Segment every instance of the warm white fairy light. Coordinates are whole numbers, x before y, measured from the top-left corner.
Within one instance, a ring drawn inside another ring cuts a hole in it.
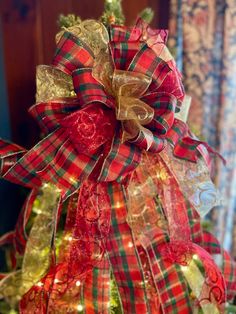
[[[128,245],[129,248],[132,248],[133,247],[133,243],[131,242],[129,242]]]
[[[70,177],[69,180],[72,184],[75,184],[77,182],[76,178],[72,177]]]
[[[78,304],[77,306],[77,310],[80,312],[83,311],[83,305],[82,304]]]
[[[33,210],[33,212],[39,215],[43,213],[41,209],[34,207]]]
[[[196,254],[195,254],[191,257],[195,260],[199,259],[198,258],[198,255]]]
[[[81,281],[77,280],[79,281],[76,281],[76,285],[77,287],[81,286]]]
[[[184,272],[186,272],[187,271],[189,267],[187,266],[181,266],[181,270]]]
[[[121,203],[118,201],[117,201],[114,206],[114,208],[120,208],[121,207]]]
[[[61,281],[59,279],[55,279],[54,282],[55,283],[59,283]]]
[[[56,191],[57,193],[61,193],[62,191],[62,189],[61,189],[57,187],[56,186]]]
[[[73,239],[73,237],[72,236],[67,234],[64,238],[66,241],[70,241],[70,243]]]
[[[38,282],[36,285],[40,287],[44,286],[43,285],[43,283],[42,282]]]

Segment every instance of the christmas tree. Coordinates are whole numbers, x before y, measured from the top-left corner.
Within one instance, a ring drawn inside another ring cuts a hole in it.
[[[234,264],[212,234],[202,228],[200,219],[221,201],[218,192],[210,178],[209,171],[214,150],[191,133],[186,123],[186,118],[190,100],[184,93],[180,74],[173,59],[166,46],[167,31],[153,29],[140,17],[134,27],[125,27],[120,1],[107,1],[105,12],[100,20],[83,20],[75,16],[61,17],[62,30],[57,36],[57,49],[51,66],[39,66],[37,70],[37,103],[29,109],[39,124],[44,135],[41,141],[28,151],[16,145],[0,139],[1,176],[5,179],[31,189],[14,231],[2,236],[0,244],[7,246],[12,271],[7,274],[1,274],[0,297],[6,301],[2,307],[2,312],[13,313],[19,308],[20,313],[125,313],[129,314],[152,313],[178,314],[197,313],[225,313],[227,302],[232,301],[236,293],[235,272]],[[153,13],[147,10],[141,15],[149,19]]]

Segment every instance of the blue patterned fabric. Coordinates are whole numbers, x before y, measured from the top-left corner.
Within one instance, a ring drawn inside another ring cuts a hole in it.
[[[224,156],[227,161],[226,168],[218,160],[212,173],[221,191],[224,202],[221,208],[214,209],[212,217],[216,234],[226,249],[230,250],[236,257],[236,0],[171,0],[171,10],[169,26],[170,30],[169,47],[176,56],[178,65],[183,73],[186,92],[192,96],[192,104],[189,118],[189,122],[195,132],[206,140]]]

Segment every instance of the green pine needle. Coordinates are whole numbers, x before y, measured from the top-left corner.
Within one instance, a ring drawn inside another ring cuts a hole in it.
[[[80,17],[73,14],[70,14],[66,15],[60,14],[58,19],[58,23],[59,27],[63,29],[63,28],[67,28],[77,25],[81,23],[81,19]]]
[[[149,24],[152,22],[154,16],[154,12],[152,8],[148,7],[146,8],[141,12],[140,12],[139,16],[146,22]]]

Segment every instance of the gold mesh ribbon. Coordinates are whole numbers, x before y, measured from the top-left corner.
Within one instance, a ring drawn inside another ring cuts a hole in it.
[[[10,274],[1,281],[0,288],[0,298],[5,298],[14,307],[24,294],[36,283],[40,284],[39,280],[44,276],[50,266],[52,249],[51,245],[54,234],[55,224],[57,220],[56,215],[59,202],[59,192],[55,186],[45,184],[35,201],[33,207],[33,211],[36,215],[35,219],[28,238],[21,270],[15,272]]]
[[[116,116],[117,120],[121,121],[123,132],[122,142],[129,140],[134,140],[142,132],[148,143],[148,148],[151,146],[153,135],[151,131],[144,127],[146,125],[151,122],[154,116],[154,109],[140,99],[148,88],[152,80],[152,78],[140,73],[126,71],[113,69],[112,62],[108,52],[102,51],[95,60],[95,64],[92,72],[95,79],[103,85],[108,94],[114,97],[116,101]]]

